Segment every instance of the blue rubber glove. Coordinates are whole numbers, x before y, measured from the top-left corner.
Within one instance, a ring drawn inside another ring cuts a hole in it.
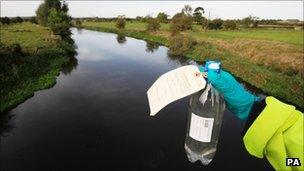
[[[254,102],[259,100],[259,98],[246,90],[245,89],[242,85],[240,85],[234,77],[226,71],[222,70],[219,72],[215,70],[209,69],[207,73],[207,77],[212,86],[218,90],[223,96],[225,100],[228,109],[232,112],[239,118],[243,120],[246,120],[248,116],[252,106]],[[199,65],[199,69],[201,72],[205,72],[204,67]]]

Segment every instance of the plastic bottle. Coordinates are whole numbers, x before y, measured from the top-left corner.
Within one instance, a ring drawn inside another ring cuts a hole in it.
[[[223,115],[225,108],[225,103],[223,98],[218,92],[209,82],[206,86],[206,88],[192,95],[190,100],[190,104],[188,118],[187,130],[185,142],[185,149],[189,162],[195,162],[199,159],[204,165],[208,165],[212,160],[216,152],[219,134],[220,132]]]

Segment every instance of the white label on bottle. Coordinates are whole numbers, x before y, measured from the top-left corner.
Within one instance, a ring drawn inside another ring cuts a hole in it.
[[[193,113],[192,112],[191,118],[189,134],[190,137],[198,141],[203,142],[210,142],[211,140],[213,125],[214,119],[212,118],[207,118],[201,117]]]

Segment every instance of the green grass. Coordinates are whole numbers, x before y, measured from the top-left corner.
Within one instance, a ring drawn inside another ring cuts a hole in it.
[[[30,22],[23,22],[25,23],[21,23],[6,25],[1,25],[0,33],[1,39],[1,43],[6,44],[4,45],[18,43],[24,48],[34,48],[42,46],[48,46],[52,45],[44,39],[50,35],[50,30],[46,27],[42,27],[38,25],[29,23]]]
[[[273,41],[277,41],[281,42],[288,43],[300,46],[303,46],[303,31],[299,30],[282,30],[284,29],[278,30],[274,30],[254,29],[250,29],[246,30],[226,31],[218,30],[220,31],[195,31],[190,32],[191,35],[196,37],[203,38],[215,38],[229,40],[239,38],[264,40]]]
[[[142,31],[146,30],[146,23],[142,22],[133,21],[131,22],[127,22],[126,25],[125,29],[128,30]],[[91,27],[95,27],[112,28],[116,28],[115,26],[115,22],[84,22],[83,25],[86,26]],[[169,24],[167,24],[161,23],[161,30],[169,30]]]
[[[205,31],[198,25],[193,25],[193,31],[188,32],[196,38],[213,38],[229,40],[238,38],[251,39],[266,40],[273,41],[277,41],[291,44],[301,46],[303,45],[303,30],[297,30],[275,29],[271,30],[267,29],[244,29],[233,31],[217,30],[219,31]],[[127,22],[125,29],[127,30],[144,31],[146,28],[146,23],[135,21]],[[98,27],[109,28],[115,28],[115,22],[84,22],[83,25],[86,26]],[[169,31],[169,24],[161,23],[161,27],[160,30],[165,31]]]
[[[1,57],[0,64],[0,79],[1,83],[0,86],[0,113],[6,112],[33,95],[35,91],[51,87],[56,83],[56,77],[63,65],[68,64],[69,58],[67,55],[67,45],[63,46],[62,40],[60,45],[46,39],[46,38],[50,37],[50,32],[48,28],[25,22],[23,23],[13,24],[2,26],[0,34],[2,47],[0,53]],[[5,50],[4,47],[8,47],[13,44],[20,44],[23,53]],[[39,48],[39,51],[29,51],[29,49],[36,49]]]
[[[252,39],[266,41],[266,45],[273,46],[277,44],[276,42],[283,42],[282,48],[284,51],[284,46],[290,47],[296,51],[290,51],[290,58],[292,59],[295,52],[301,55],[303,51],[302,49],[303,41],[302,37],[298,37],[303,35],[303,31],[285,30],[259,30],[223,31],[203,31],[198,26],[194,26],[194,31],[184,32],[191,35],[200,41],[193,49],[186,54],[186,57],[190,58],[196,61],[203,61],[207,59],[214,59],[221,60],[224,68],[231,72],[235,76],[248,83],[260,89],[265,93],[276,97],[284,101],[292,104],[304,109],[303,97],[304,83],[299,73],[290,75],[263,64],[258,64],[243,56],[234,53],[220,46],[223,46],[212,40],[220,40],[229,44],[232,39],[242,39],[250,41]],[[167,24],[162,24],[161,30],[161,34],[158,32],[145,32],[145,24],[138,22],[131,23],[127,22],[126,29],[115,29],[115,22],[84,22],[83,24],[84,28],[99,31],[116,33],[140,39],[152,41],[160,43],[164,45],[168,45],[167,35],[169,35],[168,31],[169,25]],[[271,55],[273,49],[262,49],[259,47],[255,47],[257,51],[262,51],[266,54]],[[248,46],[252,46],[250,42]]]

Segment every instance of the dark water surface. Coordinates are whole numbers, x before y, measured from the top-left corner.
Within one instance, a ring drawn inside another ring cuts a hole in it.
[[[159,76],[170,70],[194,62],[168,57],[166,47],[160,46],[140,40],[118,36],[114,34],[83,30],[73,29],[73,37],[78,47],[77,61],[73,66],[62,71],[57,80],[57,84],[52,88],[36,92],[35,95],[5,115],[0,124],[1,131],[0,148],[0,170],[44,169],[71,169],[100,170],[105,168],[118,169],[126,168],[131,169],[145,168],[158,169],[243,169],[272,169],[267,161],[251,157],[246,151],[243,145],[241,136],[244,124],[229,112],[225,112],[216,156],[209,166],[203,166],[200,162],[190,163],[187,158],[184,149],[184,143],[186,132],[187,114],[189,97],[171,104],[165,108],[154,117],[150,117],[146,91]]]

